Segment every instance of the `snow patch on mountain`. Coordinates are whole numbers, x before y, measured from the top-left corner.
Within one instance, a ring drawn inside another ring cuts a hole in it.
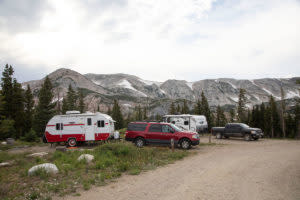
[[[231,98],[234,102],[238,102],[239,98],[237,97],[230,97],[230,100]]]
[[[192,87],[194,83],[192,82],[187,82],[187,84],[186,82],[187,86],[191,88],[192,91],[193,89],[193,87]]]
[[[139,91],[132,86],[130,82],[125,79],[122,80],[122,81],[118,83],[118,86],[122,86],[121,87],[136,91],[137,92],[138,92],[141,96],[146,97],[148,96],[144,93],[140,91]]]
[[[297,97],[300,97],[300,95],[297,93],[293,91],[288,91],[285,96],[285,100],[286,99]]]
[[[227,81],[226,83],[230,84],[234,89],[237,89],[237,87],[233,84],[231,82]]]

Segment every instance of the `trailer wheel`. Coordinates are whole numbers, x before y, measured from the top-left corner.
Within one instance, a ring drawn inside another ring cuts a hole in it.
[[[72,138],[68,139],[68,144],[67,142],[68,146],[73,147],[75,147],[77,144],[77,142],[75,138]]]

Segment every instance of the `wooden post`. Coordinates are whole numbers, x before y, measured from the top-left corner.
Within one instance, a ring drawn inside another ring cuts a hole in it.
[[[209,135],[209,143],[211,143],[212,129],[211,132]]]
[[[171,141],[171,147],[173,153],[174,151],[174,138],[172,138]]]

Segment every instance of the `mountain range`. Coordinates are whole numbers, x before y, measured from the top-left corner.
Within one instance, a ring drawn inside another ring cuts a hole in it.
[[[119,74],[81,74],[70,69],[61,68],[48,75],[54,87],[53,91],[55,95],[53,101],[61,101],[65,95],[70,84],[74,89],[83,91],[85,98],[85,102],[89,111],[96,111],[99,104],[101,112],[106,112],[108,107],[112,105],[113,99],[118,99],[124,113],[130,113],[136,105],[147,106],[151,115],[159,114],[160,115],[167,114],[172,101],[181,105],[183,98],[187,100],[190,107],[191,108],[203,91],[211,107],[221,106],[227,108],[236,106],[238,101],[239,87],[246,90],[247,105],[250,109],[254,105],[269,101],[270,94],[274,96],[276,100],[281,100],[281,92],[280,88],[282,87],[284,91],[284,97],[290,102],[294,102],[293,99],[300,97],[300,85],[296,83],[299,77],[287,78],[267,78],[248,80],[241,80],[228,78],[210,79],[206,79],[193,82],[189,82],[184,80],[176,80],[172,79],[162,82],[144,80],[136,76],[132,75],[117,73]],[[36,99],[44,79],[21,83],[25,87],[28,83],[33,91]]]

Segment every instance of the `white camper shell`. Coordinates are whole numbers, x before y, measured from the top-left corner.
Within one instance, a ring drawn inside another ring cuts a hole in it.
[[[168,123],[172,123],[181,128],[187,130],[200,133],[206,132],[208,127],[207,124],[206,117],[203,115],[197,115],[183,114],[181,115],[166,115],[163,117],[163,121]]]
[[[77,142],[79,142],[105,140],[113,136],[115,130],[114,125],[114,120],[108,115],[99,112],[95,113],[91,113],[89,112],[80,114],[80,111],[69,111],[64,115],[57,115],[52,118],[48,123],[46,127],[45,133],[45,137],[46,141],[51,143],[54,142],[67,142],[69,146],[76,146]]]

